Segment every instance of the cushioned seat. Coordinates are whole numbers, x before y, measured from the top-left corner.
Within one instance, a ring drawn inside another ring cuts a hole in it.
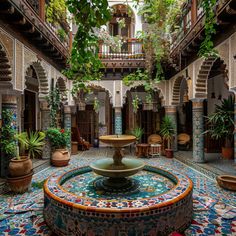
[[[190,146],[190,135],[189,135],[185,133],[180,133],[178,136],[178,145],[180,148],[184,148],[188,150]]]

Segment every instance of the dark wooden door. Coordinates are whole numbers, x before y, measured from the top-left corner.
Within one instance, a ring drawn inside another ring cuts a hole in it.
[[[25,131],[36,130],[36,93],[26,90],[25,89],[24,98],[24,108],[25,106],[24,113],[24,129]]]
[[[95,115],[96,115],[94,111],[95,110],[90,109],[90,106],[88,110],[87,107],[85,111],[78,111],[77,116],[77,123],[80,133],[81,137],[87,141],[88,141],[91,143],[93,143],[95,136],[95,120],[96,122]]]

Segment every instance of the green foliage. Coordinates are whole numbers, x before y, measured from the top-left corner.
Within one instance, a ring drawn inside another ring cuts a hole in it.
[[[226,99],[222,100],[220,105],[216,105],[215,108],[215,112],[207,117],[206,118],[208,123],[210,127],[210,129],[203,133],[209,133],[212,139],[217,139],[225,138],[226,143],[225,144],[226,146],[231,144],[232,138],[233,140],[234,130],[234,100],[233,96],[230,96]]]
[[[93,108],[96,113],[98,113],[100,108],[100,103],[98,99],[97,98],[96,96],[94,99]]]
[[[66,39],[66,35],[67,37],[65,30],[63,28],[59,28],[57,31],[57,33],[59,37],[59,38],[63,43]]]
[[[88,81],[99,79],[101,78],[100,68],[102,67],[102,64],[98,57],[98,37],[94,29],[99,28],[107,23],[111,16],[107,0],[93,0],[89,1],[85,0],[67,0],[68,9],[74,16],[74,20],[77,25],[78,29],[74,39],[73,46],[71,53],[69,62],[70,66],[64,73],[70,79],[74,80],[73,86],[74,86],[73,91],[74,95],[77,89],[86,89],[85,83]]]
[[[212,48],[214,48],[214,44],[213,43],[212,38],[216,33],[216,28],[215,30],[216,22],[216,17],[214,11],[214,6],[216,5],[216,1],[218,0],[202,0],[201,3],[201,7],[202,5],[205,15],[205,23],[204,27],[205,31],[205,36],[204,40],[201,44],[200,49],[198,53],[199,56],[208,58],[209,57],[211,56],[216,57],[218,56],[217,51]]]
[[[140,13],[148,24],[147,28],[145,32],[139,32],[138,37],[143,40],[146,54],[147,64],[147,69],[150,76],[152,76],[154,69],[153,65],[156,64],[156,73],[155,78],[156,82],[165,79],[164,73],[162,65],[169,61],[170,39],[170,30],[177,27],[174,26],[178,23],[176,20],[177,15],[181,14],[181,5],[183,2],[183,0],[144,0],[144,4],[142,6],[139,10],[139,15]],[[136,0],[137,4],[140,1]]]
[[[47,138],[48,137],[51,144],[53,148],[57,149],[69,147],[70,143],[70,131],[68,130],[53,128],[51,128],[46,131]]]
[[[132,101],[133,110],[134,114],[135,112],[136,114],[139,107],[140,100],[136,94],[135,97]]]
[[[166,141],[167,139],[168,145],[168,149],[170,149],[171,145],[171,143],[173,136],[175,133],[175,128],[171,118],[169,116],[165,116],[162,121],[160,129],[160,133],[163,137]]]
[[[31,131],[29,133],[25,132],[20,133],[15,135],[15,138],[19,141],[20,145],[20,148],[24,151],[28,151],[28,156],[32,158],[34,158],[42,153],[42,150],[45,143],[44,141],[45,137],[45,132]]]
[[[138,70],[133,73],[128,74],[128,75],[123,78],[123,81],[126,86],[130,86],[131,85],[136,81],[147,81],[149,80],[148,73],[147,71],[142,72],[139,68]]]
[[[2,112],[3,124],[2,128],[0,144],[1,144],[1,149],[4,154],[8,156],[6,157],[12,158],[16,156],[16,144],[14,136],[16,134],[16,130],[12,127],[13,117],[13,112],[7,109],[3,109]]]
[[[58,86],[54,86],[56,87],[52,87],[49,93],[49,94],[46,98],[47,101],[50,108],[50,127],[55,127],[56,125],[56,117],[60,107],[61,99],[60,92]]]
[[[58,25],[58,22],[62,20],[66,19],[66,9],[67,11],[65,0],[49,0],[49,2],[46,6],[46,20],[54,25]]]
[[[131,132],[131,134],[135,136],[138,142],[140,141],[142,136],[144,132],[144,131],[145,130],[140,127],[135,127]]]
[[[33,188],[42,189],[46,180],[42,180],[41,182],[33,182],[32,185]]]

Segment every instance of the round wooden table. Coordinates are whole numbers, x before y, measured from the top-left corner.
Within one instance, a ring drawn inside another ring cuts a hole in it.
[[[149,144],[141,143],[142,144],[137,144],[136,147],[136,153],[137,157],[148,157],[149,153],[149,149],[150,145]]]

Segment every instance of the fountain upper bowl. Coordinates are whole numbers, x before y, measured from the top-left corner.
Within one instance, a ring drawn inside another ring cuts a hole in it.
[[[100,135],[99,140],[105,143],[113,146],[114,147],[122,147],[130,144],[136,141],[136,137],[132,135],[104,135],[106,136],[101,136]]]

